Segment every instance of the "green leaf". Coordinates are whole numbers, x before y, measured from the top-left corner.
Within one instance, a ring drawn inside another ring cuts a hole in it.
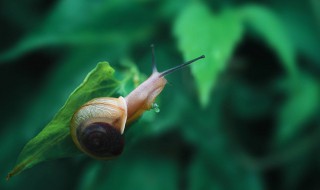
[[[289,74],[295,75],[297,71],[295,60],[295,54],[293,45],[291,40],[289,39],[288,34],[283,25],[279,17],[274,13],[268,9],[263,7],[251,5],[242,8],[239,12],[239,16],[243,19],[243,22],[249,26],[255,33],[259,37],[267,43],[278,55],[282,63]]]
[[[308,121],[310,121],[311,117],[315,115],[320,103],[319,98],[320,94],[320,90],[319,85],[315,80],[309,77],[302,75],[300,78],[299,83],[294,87],[293,91],[281,109],[279,114],[277,116],[278,121],[278,125],[276,134],[276,143],[282,144],[287,142],[292,139],[295,135],[299,133]]]
[[[61,47],[72,46],[76,48],[83,45],[86,49],[88,45],[95,47],[107,44],[115,46],[122,46],[122,48],[129,44],[146,38],[152,34],[153,30],[151,25],[153,20],[151,16],[147,18],[145,16],[146,13],[142,14],[139,6],[136,2],[120,1],[107,1],[99,3],[99,7],[95,2],[83,0],[70,0],[66,1],[59,1],[39,26],[35,28],[20,41],[12,47],[12,48],[0,53],[0,64],[37,49],[51,47]],[[115,19],[107,19],[117,17],[119,20],[121,14],[130,14],[124,21],[115,23]],[[136,27],[129,27],[134,22]],[[150,22],[145,22],[144,18],[150,20]],[[85,12],[87,14],[80,14]]]
[[[175,23],[174,33],[178,39],[179,47],[182,52],[185,59],[188,60],[203,54],[206,56],[206,59],[195,64],[191,65],[192,73],[195,78],[201,104],[207,106],[209,102],[210,93],[216,82],[219,75],[226,67],[227,61],[231,56],[235,47],[242,36],[243,32],[243,28],[236,12],[227,9],[219,14],[211,14],[210,10],[204,5],[198,3],[194,4],[191,4],[180,14]]]
[[[210,93],[216,82],[218,76],[226,67],[228,61],[231,57],[234,49],[244,33],[244,26],[248,26],[254,33],[268,44],[278,55],[284,67],[291,76],[296,76],[297,71],[295,57],[294,47],[287,34],[288,34],[279,18],[271,11],[263,7],[251,5],[236,9],[225,9],[219,14],[211,14],[209,9],[204,4],[196,3],[188,6],[179,16],[175,24],[174,33],[178,39],[179,47],[183,54],[185,59],[188,60],[205,53],[206,57],[204,61],[191,65],[192,73],[195,78],[200,100],[203,106],[207,106],[209,101]]]
[[[83,104],[93,98],[98,97],[115,95],[119,88],[120,84],[113,76],[114,70],[107,62],[100,62],[95,69],[90,72],[80,86],[73,92],[71,94],[63,107],[58,112],[52,120],[38,135],[28,142],[26,146],[23,149],[18,158],[17,164],[13,170],[8,175],[8,179],[12,176],[17,174],[30,167],[40,162],[51,159],[74,156],[80,153],[74,145],[71,139],[69,128],[70,120],[74,112]]]

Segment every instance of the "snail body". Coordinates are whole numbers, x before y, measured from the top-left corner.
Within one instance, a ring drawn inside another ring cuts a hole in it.
[[[202,56],[175,67],[159,73],[156,68],[154,52],[154,49],[152,45],[153,70],[152,75],[147,80],[142,83],[125,97],[113,98],[115,97],[106,97],[96,98],[82,105],[74,114],[71,120],[70,130],[72,139],[76,145],[81,151],[90,156],[97,159],[111,159],[121,154],[124,147],[124,140],[123,133],[126,125],[131,123],[142,115],[147,110],[151,109],[152,105],[156,98],[161,92],[165,86],[167,82],[164,76],[193,62],[204,57]]]

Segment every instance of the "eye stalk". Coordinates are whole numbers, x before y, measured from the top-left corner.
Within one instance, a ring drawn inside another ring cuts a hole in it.
[[[200,59],[206,58],[205,57],[205,55],[202,55],[196,58],[179,65],[172,68],[166,70],[160,73],[160,77],[162,77],[172,73],[188,65],[189,65],[194,62]],[[152,54],[152,71],[153,73],[158,72],[156,65],[155,51],[154,48],[155,50],[154,44],[151,44]]]
[[[162,77],[172,73],[175,71],[180,69],[200,59],[202,59],[206,57],[203,55],[200,56],[192,60],[188,61],[187,62],[182,64],[166,70],[160,73],[161,78]]]
[[[155,47],[154,49],[154,44],[150,44],[152,45],[150,46],[152,50],[152,73],[157,72],[158,72],[156,65],[155,50],[154,51]]]
[[[159,73],[156,64],[154,46],[152,43],[151,47],[152,51],[152,73],[150,77],[130,93],[125,99],[127,103],[128,113],[128,123],[129,123],[141,116],[144,111],[151,109],[152,105],[156,98],[161,92],[168,81],[163,77],[185,67],[190,64],[200,59],[205,58],[205,56],[203,55],[179,65]]]

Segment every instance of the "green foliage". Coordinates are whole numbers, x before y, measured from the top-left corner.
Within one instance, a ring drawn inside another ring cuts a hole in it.
[[[95,69],[90,72],[85,79],[74,92],[73,91],[65,104],[58,112],[55,116],[38,135],[28,142],[19,156],[17,164],[13,170],[8,175],[8,179],[12,176],[17,174],[28,168],[29,168],[38,163],[50,159],[54,159],[78,155],[79,152],[71,140],[69,127],[71,118],[75,111],[82,105],[93,98],[107,96],[105,97],[113,96],[119,88],[120,84],[113,77],[114,70],[109,65],[107,62],[100,62]]]
[[[229,190],[248,189],[252,190],[275,189],[320,189],[319,176],[319,153],[320,67],[319,2],[315,0],[308,2],[297,0],[287,1],[263,0],[256,4],[247,0],[186,1],[182,0],[138,1],[110,0],[106,1],[63,0],[57,1],[24,0],[17,2],[6,0],[1,3],[0,78],[2,82],[0,144],[0,175],[4,179],[16,164],[13,174],[24,171],[7,182],[0,180],[0,189],[214,189]],[[158,114],[153,111],[146,112],[139,120],[125,130],[125,150],[117,159],[105,161],[95,160],[80,153],[75,147],[69,135],[69,121],[74,110],[89,99],[99,96],[125,96],[151,73],[151,52],[148,46],[153,43],[156,47],[157,66],[161,71],[204,54],[206,58],[180,71],[166,77],[169,83],[156,101],[161,110]],[[114,70],[106,64],[99,64],[93,78],[84,83],[80,90],[73,92],[97,63],[107,60]],[[107,82],[98,82],[101,78]]]
[[[245,6],[241,11],[241,16],[245,23],[249,25],[255,32],[259,36],[273,49],[277,52],[281,62],[287,70],[290,75],[295,75],[297,71],[296,66],[294,54],[294,49],[290,40],[287,36],[287,32],[283,26],[280,19],[272,12],[262,7],[256,6]]]
[[[206,60],[201,63],[192,65],[192,73],[195,78],[200,98],[202,105],[207,106],[209,102],[212,89],[216,84],[218,77],[226,67],[228,59],[230,58],[236,45],[242,36],[243,28],[237,15],[234,11],[226,10],[218,15],[211,14],[209,9],[203,4],[198,3],[196,4],[190,4],[181,14],[177,20],[175,26],[175,33],[179,41],[179,46],[184,55],[185,60],[187,60],[202,54],[206,55]]]
[[[276,136],[277,137],[276,142],[282,144],[287,142],[290,140],[297,134],[301,131],[303,127],[312,117],[317,111],[319,103],[320,104],[319,100],[320,94],[319,84],[318,84],[312,79],[307,76],[302,75],[299,81],[296,85],[292,90],[292,93],[280,111],[279,115],[278,130]]]
[[[248,26],[263,40],[278,53],[282,63],[290,75],[296,75],[296,70],[293,47],[290,41],[286,35],[286,31],[277,17],[270,11],[262,7],[256,6],[246,6],[235,9],[226,9],[218,14],[211,14],[210,10],[203,4],[197,3],[188,5],[176,20],[174,32],[179,40],[179,46],[186,60],[190,59],[202,53],[206,55],[207,58],[205,63],[195,64],[192,65],[192,73],[195,78],[199,94],[200,102],[206,107],[209,103],[211,91],[216,84],[218,78],[227,66],[237,45],[245,33],[244,29]]]
[[[95,46],[107,44],[116,44],[123,46],[130,43],[134,43],[132,40],[136,41],[149,35],[151,31],[146,23],[137,21],[141,21],[140,15],[138,9],[131,10],[132,6],[138,8],[136,3],[124,1],[105,1],[98,5],[84,0],[69,0],[67,1],[60,1],[54,8],[43,22],[42,26],[33,31],[29,36],[21,41],[13,48],[4,53],[0,56],[0,60],[5,61],[20,56],[26,52],[41,48],[53,46],[71,46],[75,47],[84,46]],[[130,19],[132,19],[138,27],[124,28],[127,30],[122,30],[122,27],[127,27],[120,24],[114,27],[114,20],[105,18],[112,17],[113,14],[124,13],[130,9],[131,11]],[[86,14],[79,15],[79,13],[83,13],[84,11]],[[101,22],[104,24],[99,25],[97,24]],[[64,23],[60,21],[64,19]],[[90,15],[89,17],[85,15]]]

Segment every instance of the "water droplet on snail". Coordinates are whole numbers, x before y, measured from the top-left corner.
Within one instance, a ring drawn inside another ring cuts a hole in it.
[[[160,111],[160,109],[157,103],[153,103],[152,105],[152,109],[156,112],[154,113],[159,113]]]

